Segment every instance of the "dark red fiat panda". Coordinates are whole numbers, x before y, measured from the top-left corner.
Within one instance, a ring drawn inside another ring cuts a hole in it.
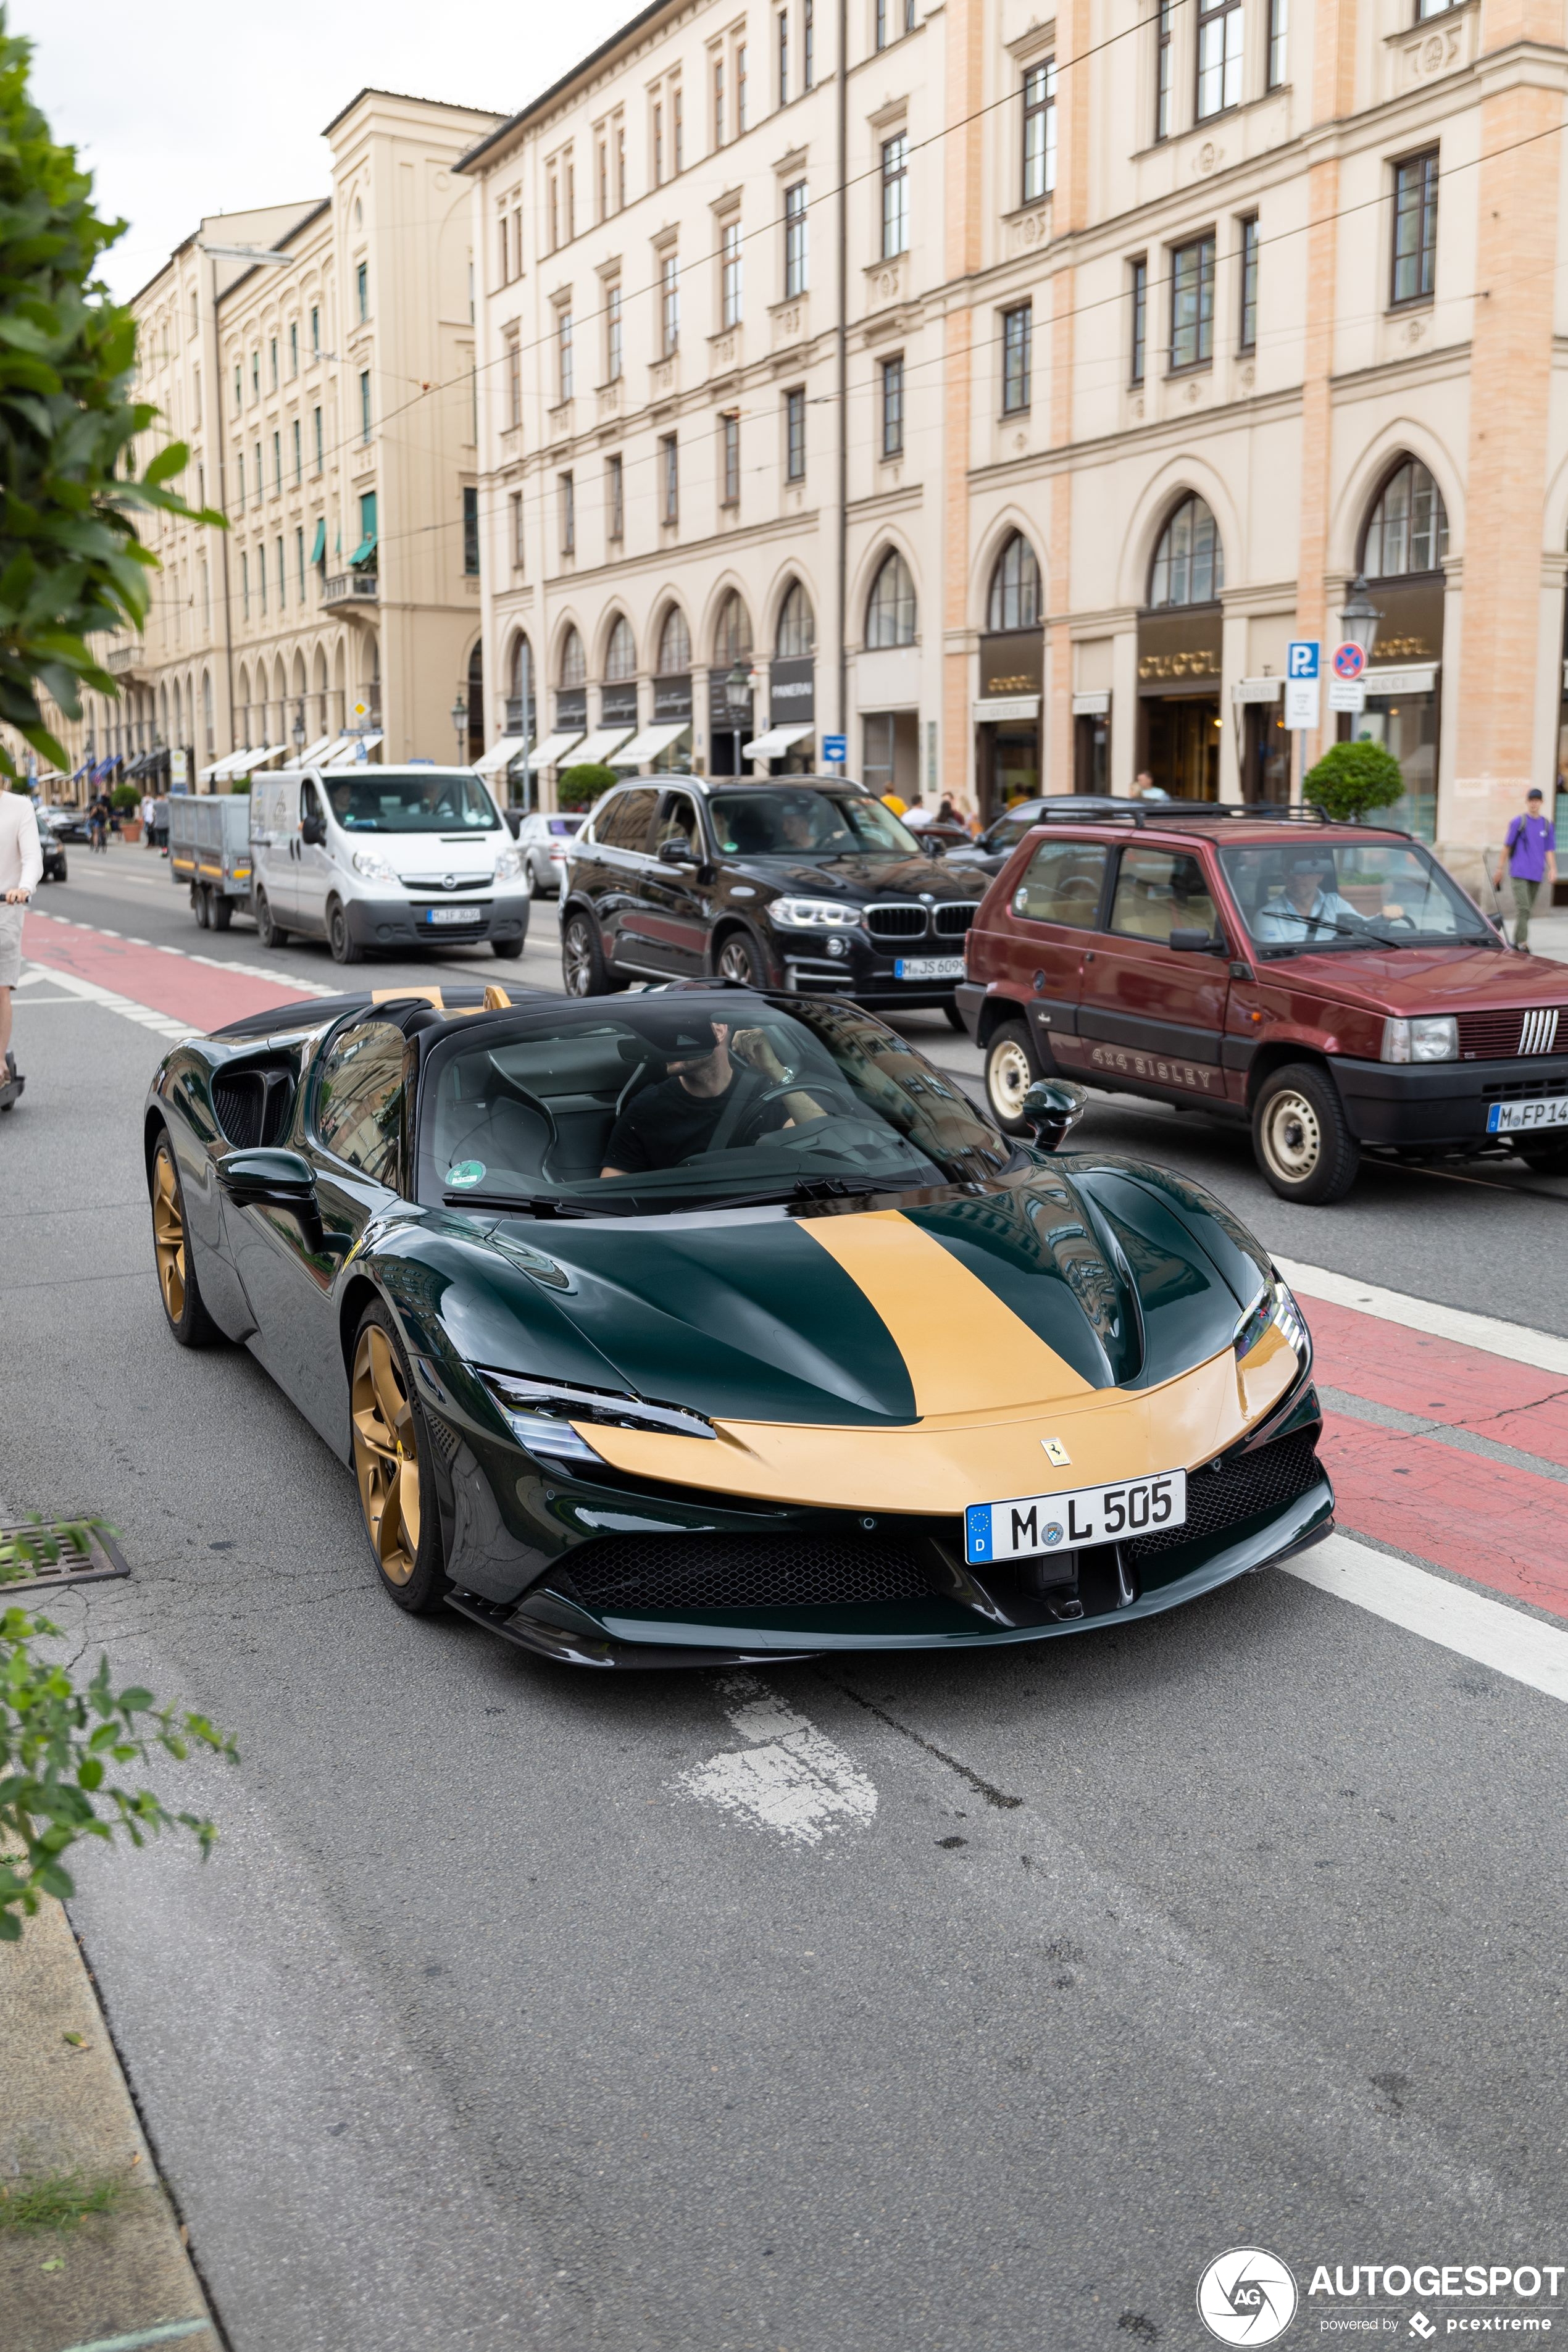
[[[1351,1189],[1363,1150],[1421,1157],[1511,1149],[1540,1172],[1568,1175],[1568,967],[1516,952],[1425,846],[1392,828],[1322,823],[1314,814],[1263,818],[1207,804],[1154,809],[1137,803],[1110,820],[1042,824],[1026,836],[991,886],[966,940],[966,978],[955,993],[967,1027],[985,1053],[987,1098],[1002,1124],[1018,1132],[1023,1093],[1037,1076],[1055,1073],[1105,1089],[1152,1096],[1250,1124],[1258,1167],[1281,1197],[1327,1203]]]

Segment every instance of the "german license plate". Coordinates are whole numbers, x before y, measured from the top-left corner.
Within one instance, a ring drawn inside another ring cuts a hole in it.
[[[1568,1096],[1493,1102],[1489,1108],[1487,1132],[1493,1134],[1568,1127]]]
[[[477,908],[458,906],[444,907],[426,908],[425,918],[426,922],[435,925],[458,925],[475,922],[481,919],[482,910]]]
[[[965,1515],[966,1557],[971,1565],[984,1565],[1175,1529],[1184,1525],[1186,1515],[1186,1472],[1176,1471],[1097,1487],[968,1507]]]
[[[966,971],[963,956],[897,958],[894,968],[895,977],[901,981],[940,981],[963,979]]]

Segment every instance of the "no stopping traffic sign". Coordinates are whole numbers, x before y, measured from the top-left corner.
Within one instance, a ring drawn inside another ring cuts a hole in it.
[[[1360,646],[1347,641],[1338,646],[1331,657],[1331,668],[1336,677],[1346,682],[1356,682],[1362,677],[1366,667],[1366,654]]]

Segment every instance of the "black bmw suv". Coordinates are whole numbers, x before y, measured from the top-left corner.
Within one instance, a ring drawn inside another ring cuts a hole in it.
[[[573,844],[562,906],[563,970],[568,994],[592,996],[637,979],[725,976],[759,989],[847,996],[873,1008],[939,1006],[958,1029],[953,987],[963,976],[963,941],[990,877],[945,867],[865,786],[838,778],[679,779],[631,782],[605,795]]]

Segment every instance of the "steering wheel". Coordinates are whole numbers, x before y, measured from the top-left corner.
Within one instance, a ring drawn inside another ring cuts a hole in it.
[[[1374,921],[1391,927],[1402,927],[1413,932],[1418,929],[1415,919],[1403,911],[1381,910]]]
[[[858,1102],[848,1087],[835,1080],[819,1081],[793,1076],[764,1090],[754,1101],[742,1124],[749,1140],[757,1119],[770,1103],[794,1094],[807,1093],[817,1102],[835,1097],[849,1106],[847,1111],[837,1114],[866,1121],[869,1118],[866,1107]],[[802,1133],[818,1125],[818,1120],[799,1122]]]

